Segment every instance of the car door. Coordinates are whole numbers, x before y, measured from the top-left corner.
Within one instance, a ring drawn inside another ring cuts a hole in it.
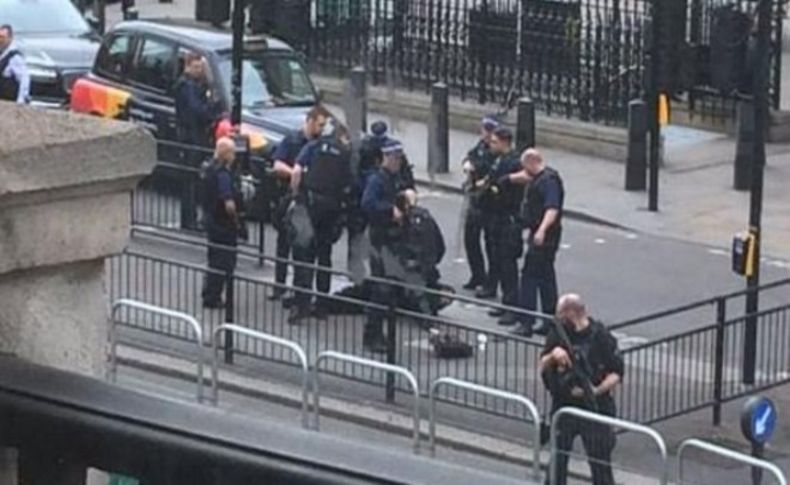
[[[163,140],[176,140],[176,127],[174,94],[174,85],[176,81],[177,62],[176,58],[177,44],[164,38],[144,34],[139,37],[132,63],[127,79],[132,91],[128,109],[128,119],[148,129],[157,138]]]

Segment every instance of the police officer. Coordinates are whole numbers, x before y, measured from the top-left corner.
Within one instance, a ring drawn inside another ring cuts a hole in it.
[[[554,326],[549,330],[540,362],[540,369],[544,382],[552,396],[552,414],[562,407],[569,406],[583,408],[610,416],[616,416],[616,407],[611,393],[624,377],[624,364],[615,339],[605,326],[588,316],[584,303],[578,295],[568,294],[560,297],[555,325],[562,325],[570,342],[564,340]],[[588,457],[594,485],[611,485],[615,483],[610,464],[611,454],[615,444],[615,435],[610,427],[568,416],[560,420],[556,439],[558,451],[553,458],[557,480],[554,484],[565,485],[567,478],[567,463],[575,437],[580,435]],[[580,379],[587,379],[592,388],[592,396],[586,397]],[[574,364],[586,370],[573,372]],[[596,409],[589,409],[591,405]]]
[[[29,101],[30,87],[30,77],[24,57],[16,47],[13,41],[13,27],[7,24],[0,26],[0,100],[16,102],[23,105]]]
[[[350,161],[350,139],[343,131],[336,127],[337,133],[328,134],[308,143],[298,155],[291,182],[292,192],[302,199],[306,205],[313,231],[313,238],[305,248],[295,244],[293,248],[295,260],[306,265],[313,265],[317,261],[319,266],[331,268],[331,258],[332,246],[341,237],[343,221],[352,183],[352,177]],[[291,313],[290,323],[296,323],[310,314],[310,294],[303,292],[297,292],[295,298],[295,311]],[[295,269],[294,286],[311,290],[313,286],[313,268],[298,264]],[[318,271],[316,277],[316,291],[326,294],[330,293],[331,273],[327,271]],[[316,316],[322,318],[326,315],[327,307],[326,302],[318,299],[314,309]]]
[[[478,142],[468,153],[463,162],[463,169],[468,178],[463,188],[467,195],[467,209],[464,215],[464,247],[471,274],[470,278],[463,288],[469,290],[475,290],[486,283],[487,277],[486,264],[481,244],[481,237],[483,233],[484,222],[477,198],[476,183],[487,176],[494,159],[489,146],[491,136],[495,129],[499,127],[498,121],[493,116],[485,116],[481,122],[480,138]]]
[[[521,158],[523,173],[529,181],[522,215],[529,234],[521,279],[520,305],[526,310],[533,312],[537,310],[537,302],[539,293],[542,313],[550,315],[555,313],[558,293],[555,269],[554,265],[561,238],[564,197],[564,189],[563,182],[558,172],[546,165],[541,154],[537,149],[532,148],[524,151]],[[543,334],[547,331],[545,322],[538,328],[534,328],[534,316],[524,315],[520,326],[513,332],[530,337],[534,331]]]
[[[395,139],[388,139],[382,148],[383,157],[380,169],[370,177],[362,197],[362,207],[366,214],[370,225],[369,231],[372,250],[370,260],[371,274],[375,277],[386,277],[383,255],[385,247],[394,245],[400,233],[399,226],[403,223],[404,213],[395,205],[397,194],[407,188],[400,175],[403,162],[403,146]],[[380,312],[371,311],[364,329],[363,346],[371,352],[387,352],[387,343],[383,330],[383,316]],[[374,283],[372,291],[372,300],[377,304],[389,305],[397,297],[392,286],[379,283]]]
[[[205,62],[202,56],[194,52],[189,52],[185,55],[183,72],[175,86],[175,101],[178,142],[194,147],[207,147],[210,143],[212,126],[219,115],[218,104],[210,98],[208,85],[205,70]],[[199,162],[202,158],[200,150],[188,150],[186,158],[191,162]]]
[[[223,308],[221,296],[226,278],[232,276],[235,269],[237,256],[235,249],[238,237],[246,238],[245,228],[241,221],[242,205],[242,196],[233,173],[233,165],[235,161],[235,142],[227,137],[217,141],[214,162],[206,169],[205,182],[205,196],[206,226],[209,245],[208,252],[208,265],[211,271],[207,274],[202,294],[203,306],[209,308]]]
[[[517,153],[513,149],[513,134],[508,128],[499,127],[492,135],[490,141],[491,152],[496,156],[487,178],[476,183],[481,189],[480,202],[481,210],[486,224],[485,235],[490,265],[488,281],[478,294],[479,297],[494,297],[501,285],[502,293],[502,304],[514,307],[518,302],[518,272],[517,261],[523,250],[518,215],[520,204],[523,197],[523,187],[510,182],[509,176],[521,170]],[[515,316],[495,308],[488,313],[492,316],[502,317],[499,322],[502,326],[515,324]]]
[[[307,143],[321,136],[330,114],[322,107],[314,107],[307,113],[305,121],[301,128],[290,133],[278,144],[272,156],[274,161],[273,170],[279,180],[278,193],[275,198],[277,205],[274,211],[273,224],[278,233],[276,248],[275,280],[279,285],[274,288],[271,299],[276,300],[281,298],[285,291],[284,286],[287,275],[287,265],[286,260],[291,256],[291,249],[288,230],[285,226],[285,214],[292,199],[290,193],[291,181],[297,157]]]

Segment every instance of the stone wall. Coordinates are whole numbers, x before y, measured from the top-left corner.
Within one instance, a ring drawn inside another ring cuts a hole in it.
[[[103,285],[105,257],[123,251],[130,233],[130,192],[142,177],[151,172],[156,159],[155,142],[149,134],[129,124],[57,111],[43,111],[0,102],[0,352],[10,353],[35,362],[99,377],[105,373],[108,305]]]

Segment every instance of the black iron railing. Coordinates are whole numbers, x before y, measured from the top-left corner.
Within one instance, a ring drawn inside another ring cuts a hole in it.
[[[434,82],[444,82],[462,99],[473,98],[481,102],[498,102],[518,96],[529,96],[544,113],[608,124],[626,125],[628,101],[643,98],[651,26],[662,32],[660,42],[664,91],[694,115],[719,125],[734,118],[737,97],[731,90],[711,89],[719,84],[711,79],[712,63],[722,61],[712,58],[711,26],[721,9],[733,9],[753,19],[756,2],[749,0],[607,0],[405,0],[401,1],[353,0],[342,2],[319,0],[301,0],[294,2],[311,21],[294,24],[283,12],[280,24],[289,26],[271,31],[305,50],[315,70],[345,78],[349,68],[365,65],[375,85],[389,80],[406,89],[428,91]],[[775,0],[772,33],[773,52],[780,54],[785,0]],[[775,55],[772,62],[771,95],[773,109],[779,109],[781,78],[781,55]],[[727,44],[745,43],[747,37],[732,31]]]
[[[511,335],[505,332],[466,323],[463,317],[428,315],[393,305],[384,306],[361,299],[319,294],[314,291],[288,287],[294,293],[300,292],[321,298],[331,309],[325,319],[307,318],[294,325],[289,320],[290,310],[281,303],[268,298],[274,288],[284,286],[261,279],[236,275],[231,278],[225,309],[203,309],[200,295],[204,277],[210,270],[202,266],[173,261],[136,252],[126,252],[107,261],[110,299],[130,298],[194,315],[201,323],[204,334],[209,336],[220,323],[232,322],[297,342],[302,345],[312,362],[320,351],[331,350],[377,359],[403,366],[411,370],[424,387],[438,377],[449,376],[525,395],[547,410],[548,399],[537,372],[537,364],[542,348],[541,342]],[[180,340],[192,338],[191,334],[167,318],[147,315],[132,309],[121,309],[119,313],[119,323],[145,332]],[[224,347],[227,361],[237,357],[269,360],[294,365],[298,364],[291,354],[239,336]],[[463,391],[449,390],[438,396],[448,401],[503,416],[522,416],[523,411],[510,404]],[[344,378],[384,386],[387,399],[393,399],[395,390],[408,390],[401,382],[385,375],[340,363],[329,364],[328,371]],[[386,353],[376,354],[367,351],[363,345],[363,327],[371,311],[383,314],[389,345]],[[468,355],[457,358],[439,358],[433,341],[438,336],[466,347]],[[458,302],[470,299],[453,294],[443,295]],[[402,295],[410,286],[393,281]],[[497,305],[480,302],[479,313]]]
[[[311,358],[328,349],[394,363],[412,371],[423,386],[439,377],[452,377],[524,395],[535,402],[544,414],[550,409],[549,397],[542,384],[537,365],[542,348],[541,341],[521,338],[474,323],[474,314],[449,311],[435,315],[428,315],[395,306],[382,306],[365,300],[334,295],[327,297],[308,290],[290,289],[324,297],[333,309],[324,321],[311,318],[294,325],[289,323],[290,311],[279,302],[266,298],[277,283],[240,275],[232,278],[232,289],[225,310],[208,310],[201,307],[200,292],[207,269],[202,266],[173,261],[139,253],[128,252],[108,260],[110,298],[131,298],[192,314],[202,322],[207,336],[221,323],[233,322],[298,342]],[[726,298],[714,299],[717,314],[714,323],[622,350],[626,366],[625,379],[616,392],[620,417],[638,422],[653,423],[706,408],[713,409],[714,422],[718,424],[722,405],[737,398],[790,381],[790,365],[784,344],[790,332],[790,304],[731,319],[726,319]],[[271,361],[296,365],[289,353],[240,337],[225,346],[226,357],[241,366],[246,359]],[[453,389],[438,396],[445,401],[504,417],[523,417],[522,411],[506,403]],[[757,319],[759,332],[756,384],[748,386],[741,384],[740,372],[743,329],[749,319]],[[327,369],[336,376],[383,387],[387,399],[393,399],[396,391],[408,391],[405,384],[392,377],[342,364]],[[182,328],[165,319],[139,314],[129,310],[121,314],[121,322],[133,328],[178,339],[190,338]],[[387,353],[371,355],[362,344],[363,327],[370,312],[381,312],[385,317],[389,343]],[[466,357],[443,358],[438,355],[433,340],[439,334],[472,349]],[[451,294],[444,294],[458,305],[471,299]],[[255,260],[259,256],[252,251],[239,250]],[[391,281],[405,291],[410,285]],[[482,309],[493,304],[477,302]]]

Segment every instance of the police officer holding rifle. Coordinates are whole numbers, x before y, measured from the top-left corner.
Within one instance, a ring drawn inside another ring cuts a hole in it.
[[[615,339],[604,325],[588,316],[584,302],[577,294],[565,294],[559,300],[556,319],[548,334],[540,362],[540,369],[543,380],[552,397],[552,414],[562,407],[571,406],[610,416],[617,414],[612,392],[621,381],[624,373],[624,364]],[[593,485],[614,485],[614,479],[610,463],[612,451],[616,443],[614,431],[608,426],[588,421],[584,421],[572,416],[566,416],[560,420],[556,436],[557,452],[552,461],[557,479],[554,485],[565,485],[567,481],[567,469],[569,454],[576,436],[580,436],[589,459]]]

